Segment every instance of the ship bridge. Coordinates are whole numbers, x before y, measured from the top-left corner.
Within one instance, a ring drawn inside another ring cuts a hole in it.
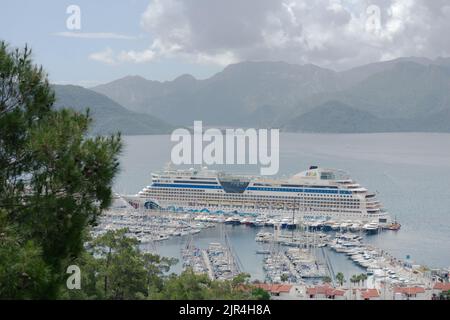
[[[352,181],[348,173],[342,170],[331,169],[325,168],[320,168],[315,166],[311,166],[308,170],[300,172],[294,175],[291,179],[296,180],[322,180],[337,182],[343,182],[343,183]]]
[[[224,175],[219,175],[218,179],[220,184],[223,188],[226,193],[243,193],[246,189],[250,182],[250,178],[242,177],[236,177]]]

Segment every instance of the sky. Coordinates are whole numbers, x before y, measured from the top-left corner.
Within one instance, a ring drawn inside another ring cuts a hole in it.
[[[167,81],[187,73],[199,79],[207,78],[223,69],[226,65],[243,61],[282,61],[298,64],[310,63],[336,70],[343,70],[363,64],[403,57],[416,56],[432,58],[450,56],[450,0],[68,0],[0,0],[0,39],[6,41],[13,47],[31,46],[36,63],[43,65],[53,83],[66,84],[76,84],[88,87],[107,82],[129,75],[139,75],[152,80]]]

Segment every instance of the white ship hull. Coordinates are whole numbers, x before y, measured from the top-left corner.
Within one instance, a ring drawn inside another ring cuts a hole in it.
[[[159,202],[154,199],[132,195],[125,195],[124,198],[137,209],[146,210],[161,210],[173,212],[183,212],[205,214],[222,214],[229,215],[236,214],[244,216],[265,217],[283,217],[290,218],[294,215],[295,219],[300,219],[306,221],[326,221],[330,220],[337,221],[356,221],[366,223],[376,221],[383,225],[388,225],[392,222],[389,213],[373,214],[361,214],[359,213],[343,215],[338,213],[326,212],[306,212],[299,210],[295,210],[272,208],[249,208],[222,206],[201,206],[170,202]]]
[[[166,171],[160,174],[152,174],[152,184],[144,189],[136,195],[123,197],[136,208],[145,209],[160,209],[168,211],[219,214],[233,214],[270,217],[289,217],[307,221],[312,220],[356,221],[365,223],[376,222],[382,226],[392,223],[391,218],[374,195],[347,177],[341,177],[334,170],[314,168],[294,176],[288,180],[269,180],[256,177],[247,177],[225,176],[210,170],[193,171],[189,170]]]

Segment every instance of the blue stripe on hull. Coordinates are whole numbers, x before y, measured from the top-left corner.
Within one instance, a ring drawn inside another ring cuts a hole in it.
[[[165,184],[155,183],[151,185],[154,187],[160,187],[179,188],[185,188],[204,189],[223,189],[222,186],[218,186],[202,185],[198,185],[172,184]]]
[[[251,187],[247,187],[246,190],[255,191],[266,191],[285,192],[308,193],[333,194],[345,194],[349,195],[353,193],[348,190],[325,189],[295,188],[271,188]],[[168,184],[154,183],[151,187],[175,188],[181,188],[204,189],[223,189],[223,187],[218,185],[199,185],[177,184]]]

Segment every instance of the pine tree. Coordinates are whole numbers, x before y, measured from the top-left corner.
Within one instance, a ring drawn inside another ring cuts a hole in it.
[[[87,133],[91,120],[88,112],[81,114],[68,109],[56,110],[52,107],[55,100],[54,93],[42,68],[33,65],[29,48],[11,50],[5,42],[0,42],[0,208],[2,218],[0,224],[0,298],[57,298],[61,288],[65,283],[66,269],[83,251],[83,236],[88,226],[95,223],[97,217],[110,203],[112,196],[111,188],[113,179],[119,168],[118,155],[121,149],[120,135],[105,137],[88,137]],[[36,263],[24,263],[21,268],[11,269],[8,263],[26,256],[32,257]],[[11,245],[15,248],[14,252],[10,251]]]

